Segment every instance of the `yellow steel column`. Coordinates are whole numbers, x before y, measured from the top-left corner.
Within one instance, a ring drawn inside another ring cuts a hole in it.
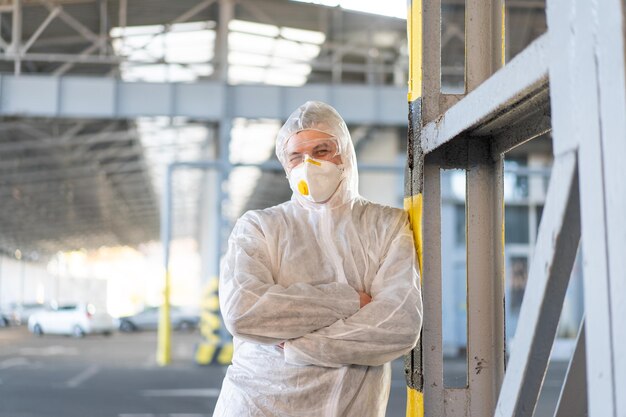
[[[422,0],[409,0],[407,19],[407,32],[409,52],[409,65],[408,98],[408,102],[411,103],[422,97],[422,33],[423,29],[422,18]]]
[[[171,332],[172,334],[170,316],[170,275],[169,271],[165,271],[165,279],[162,304],[160,308],[160,313],[158,329],[158,339],[157,362],[161,367],[171,363]]]
[[[408,211],[414,234],[420,269],[420,280],[422,276],[422,194],[423,183],[421,178],[423,156],[420,143],[416,143],[413,139],[420,136],[418,132],[421,128],[422,86],[422,33],[423,29],[422,0],[408,0],[407,29],[409,52],[409,80],[408,84],[409,126],[408,157],[405,181],[405,194],[404,207]],[[424,413],[423,380],[422,367],[422,338],[421,335],[417,347],[405,357],[405,374],[407,378],[407,417],[422,417]]]

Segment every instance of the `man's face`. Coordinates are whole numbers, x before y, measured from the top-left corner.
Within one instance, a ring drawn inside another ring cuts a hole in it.
[[[342,163],[339,153],[336,139],[330,135],[316,130],[303,130],[291,136],[286,145],[286,168],[288,172],[302,163],[304,159],[305,154],[315,159],[328,161],[338,165]]]

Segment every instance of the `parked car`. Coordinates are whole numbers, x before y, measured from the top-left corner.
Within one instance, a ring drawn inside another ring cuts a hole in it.
[[[106,335],[110,335],[114,330],[114,320],[109,314],[102,310],[96,308],[93,304],[83,303],[63,305],[56,308],[32,314],[28,321],[28,329],[35,334],[40,336],[44,334],[56,334],[71,335],[75,337],[82,337],[87,334],[100,333]]]
[[[27,324],[30,316],[33,314],[50,308],[50,306],[45,304],[33,302],[31,303],[13,303],[11,306],[11,311],[8,318],[10,323],[16,325]]]
[[[8,315],[4,313],[0,312],[0,328],[3,327],[8,327],[10,324],[10,320],[9,315]]]
[[[119,329],[125,332],[129,332],[141,330],[152,330],[158,328],[159,316],[159,307],[148,307],[133,316],[120,317],[119,322]],[[180,307],[172,306],[170,309],[170,316],[173,329],[181,330],[189,330],[197,328],[200,320],[199,314],[193,313],[195,312]]]

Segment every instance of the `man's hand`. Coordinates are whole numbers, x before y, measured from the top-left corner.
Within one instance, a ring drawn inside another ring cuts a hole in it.
[[[364,292],[359,291],[360,301],[360,308],[362,308],[366,305],[370,303],[372,300],[371,296]]]

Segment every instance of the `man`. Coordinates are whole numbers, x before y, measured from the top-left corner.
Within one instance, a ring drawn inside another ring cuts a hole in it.
[[[404,211],[371,203],[358,195],[358,176],[354,148],[344,121],[332,107],[320,102],[308,102],[295,110],[278,133],[276,153],[287,174],[293,193],[291,201],[267,209],[247,212],[237,222],[230,237],[228,251],[222,262],[219,293],[221,310],[226,326],[233,336],[234,346],[233,364],[228,368],[214,416],[252,416],[373,417],[384,416],[390,388],[390,361],[408,352],[417,342],[422,320],[422,305],[416,269],[416,253],[407,215]]]

